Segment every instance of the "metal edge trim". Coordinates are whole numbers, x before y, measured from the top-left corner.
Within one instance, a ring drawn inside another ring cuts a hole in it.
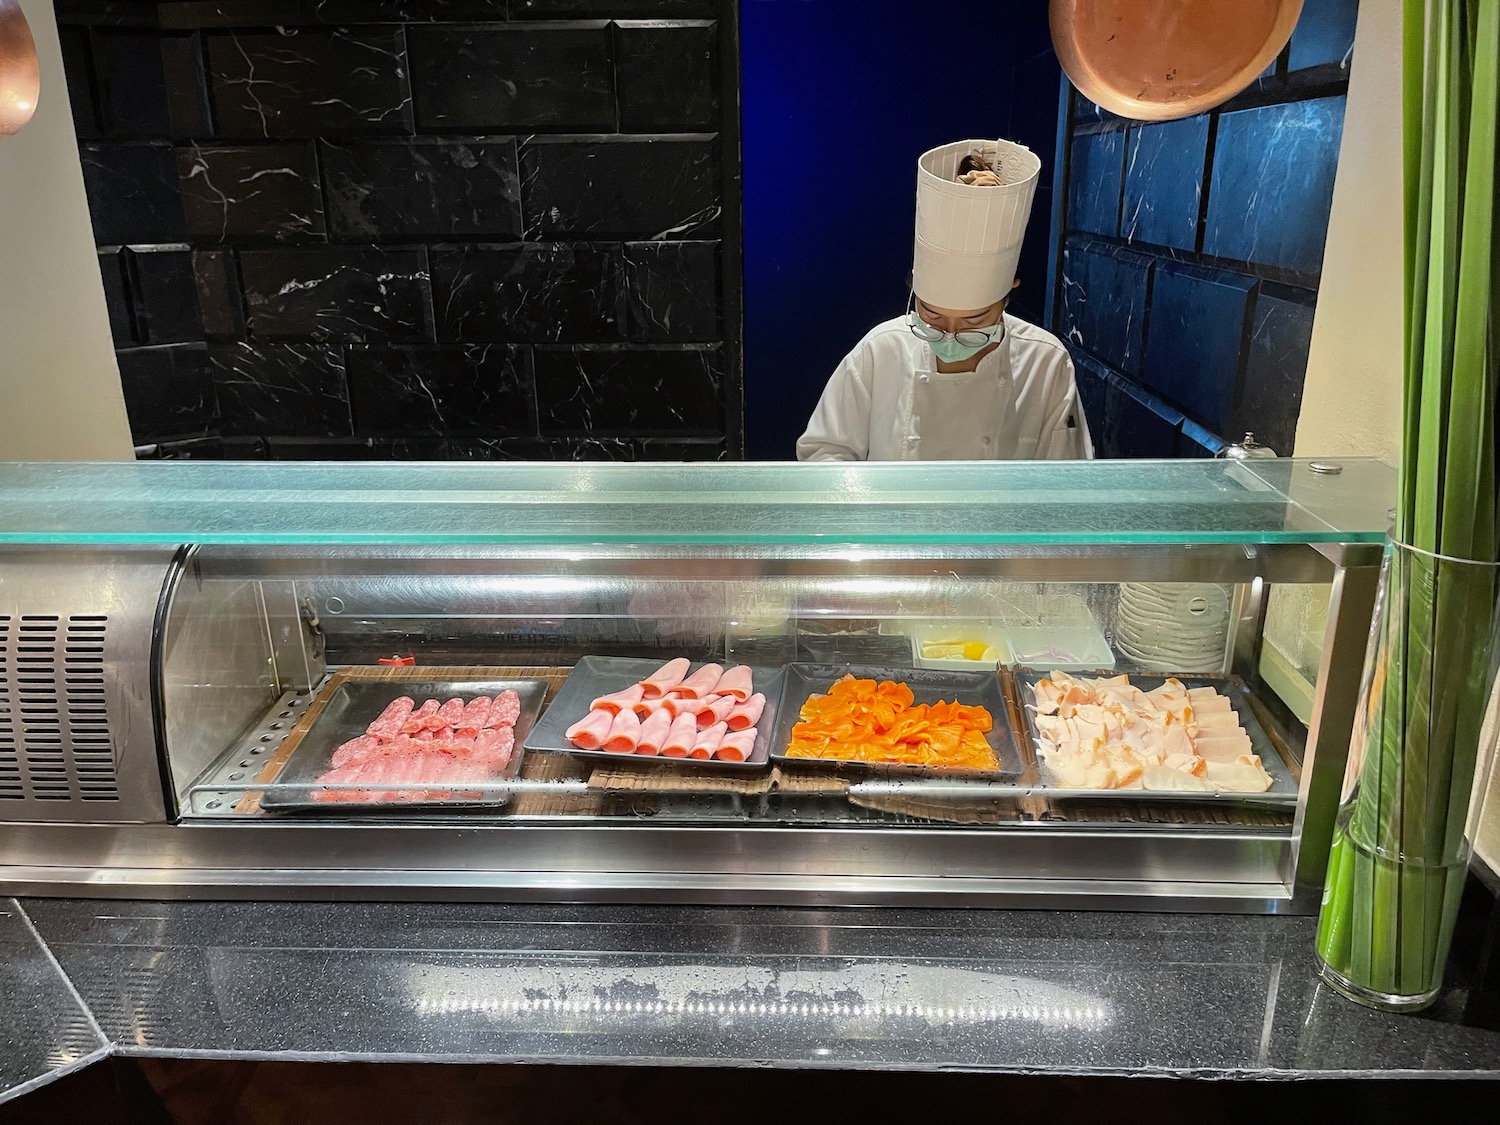
[[[164,646],[167,625],[178,588],[188,560],[196,547],[191,544],[179,544],[168,565],[153,617],[148,676],[154,742],[162,791],[164,818],[174,824],[181,817],[166,745],[165,725]]]

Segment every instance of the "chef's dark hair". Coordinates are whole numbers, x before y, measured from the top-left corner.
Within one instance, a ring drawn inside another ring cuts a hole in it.
[[[962,158],[958,165],[956,176],[960,177],[973,171],[994,171],[994,169],[977,154],[971,153]]]

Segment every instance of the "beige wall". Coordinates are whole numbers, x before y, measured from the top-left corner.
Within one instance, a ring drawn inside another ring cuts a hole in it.
[[[12,138],[0,139],[0,460],[43,459],[118,459],[132,457],[131,441],[111,339],[65,83],[51,0],[20,0],[35,38],[41,62],[41,92],[33,120]]]
[[[1401,5],[1382,0],[1360,4],[1347,109],[1295,450],[1298,456],[1374,455],[1394,463],[1399,459],[1401,416],[1402,285],[1401,90],[1400,57]]]
[[[1346,116],[1294,453],[1301,457],[1376,456],[1394,464],[1399,460],[1401,431],[1403,257],[1401,161],[1400,4],[1368,0],[1360,5]],[[1269,601],[1261,672],[1299,716],[1308,719],[1327,615],[1327,590],[1290,585],[1273,590]]]

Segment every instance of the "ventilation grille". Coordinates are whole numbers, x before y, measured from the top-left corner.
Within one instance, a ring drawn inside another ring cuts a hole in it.
[[[119,797],[115,757],[106,704],[104,669],[107,617],[101,616],[22,615],[17,618],[0,618],[0,800],[31,798],[38,801],[117,801]]]
[[[9,642],[12,620],[9,616],[0,615],[0,801],[22,799],[25,795],[21,777],[13,703],[10,687],[9,656]]]

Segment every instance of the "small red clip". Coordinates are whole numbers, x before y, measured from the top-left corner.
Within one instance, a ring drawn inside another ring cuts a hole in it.
[[[414,655],[397,655],[390,657],[383,657],[378,659],[378,664],[384,666],[402,667],[409,666],[415,666],[416,662]]]

